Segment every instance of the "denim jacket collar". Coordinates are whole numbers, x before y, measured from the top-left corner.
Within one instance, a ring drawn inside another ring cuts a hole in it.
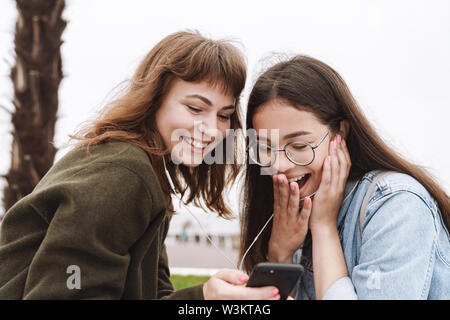
[[[351,201],[352,196],[357,188],[357,186],[360,182],[362,180],[353,180],[351,181],[347,181],[344,191],[343,202],[337,218],[337,223],[338,229],[340,225],[341,226],[347,212],[347,210],[342,210],[343,208],[348,207],[348,205]]]

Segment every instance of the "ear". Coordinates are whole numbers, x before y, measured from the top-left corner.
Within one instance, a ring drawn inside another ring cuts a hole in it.
[[[342,138],[347,139],[347,135],[348,135],[350,129],[350,125],[348,121],[349,120],[342,120],[340,123],[340,128],[338,133],[340,134]]]

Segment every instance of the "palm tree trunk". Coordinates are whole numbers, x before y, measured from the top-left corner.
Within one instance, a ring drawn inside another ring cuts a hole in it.
[[[9,209],[14,203],[31,192],[39,181],[53,164],[56,149],[52,143],[54,136],[58,105],[58,88],[63,76],[62,72],[60,48],[62,43],[61,37],[67,23],[62,18],[62,12],[65,6],[65,0],[16,0],[18,15],[15,31],[15,64],[12,68],[10,76],[13,82],[14,92],[14,98],[13,102],[15,109],[12,114],[13,132],[13,138],[10,170],[6,175],[7,185],[4,190],[3,203],[5,210]]]

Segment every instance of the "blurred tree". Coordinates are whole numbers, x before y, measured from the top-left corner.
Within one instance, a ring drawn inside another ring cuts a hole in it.
[[[11,115],[13,126],[13,138],[10,170],[6,175],[7,184],[4,189],[3,202],[6,211],[18,200],[31,192],[39,181],[52,166],[56,152],[53,142],[58,105],[58,88],[63,76],[62,72],[60,48],[62,43],[61,37],[67,23],[62,18],[62,13],[65,6],[65,0],[16,0],[18,17],[15,28],[15,62],[10,75],[13,82],[14,92],[13,104],[15,108]]]

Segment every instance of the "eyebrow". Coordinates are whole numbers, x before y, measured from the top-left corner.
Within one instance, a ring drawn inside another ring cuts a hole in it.
[[[211,107],[213,105],[211,101],[205,97],[197,94],[192,94],[194,95],[187,95],[186,98],[193,98],[201,100],[202,102]],[[223,106],[225,107],[221,108],[222,110],[235,109],[235,106],[233,105],[229,105],[227,106]]]
[[[284,136],[284,139],[288,139],[299,136],[312,134],[311,132],[305,131],[296,131],[298,132],[291,133]]]
[[[308,135],[313,133],[306,131],[298,131],[296,132],[295,132],[288,134],[283,137],[283,139],[288,139],[293,138],[299,136]],[[258,140],[261,140],[270,141],[270,139],[265,137],[258,136]]]

